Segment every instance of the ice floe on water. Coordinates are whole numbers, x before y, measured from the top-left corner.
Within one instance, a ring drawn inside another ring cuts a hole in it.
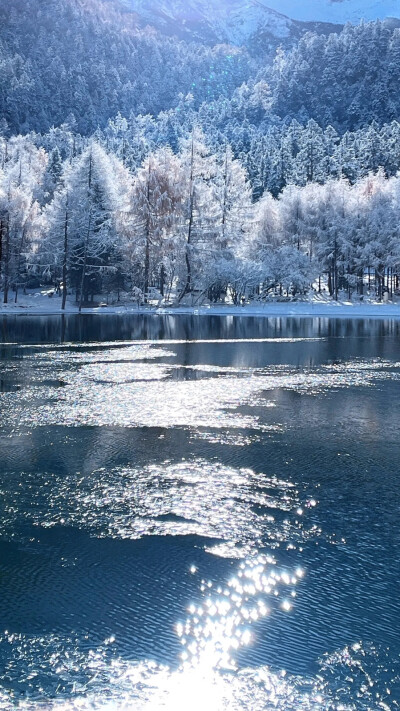
[[[262,367],[224,366],[213,364],[181,364],[176,362],[176,352],[145,344],[110,348],[47,350],[27,356],[25,360],[25,378],[18,393],[6,392],[1,395],[3,408],[9,412],[4,422],[31,427],[57,425],[76,427],[87,426],[214,428],[235,428],[264,429],[258,413],[239,409],[243,406],[268,408],[275,406],[271,392],[278,390],[290,390],[307,394],[315,394],[333,389],[370,386],[379,381],[399,379],[399,364],[381,360],[367,361],[357,360],[306,368],[276,365]]]

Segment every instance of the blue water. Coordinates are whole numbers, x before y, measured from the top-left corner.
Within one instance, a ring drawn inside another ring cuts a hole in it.
[[[207,317],[4,317],[0,333],[0,708],[127,709],[212,710],[393,710],[400,707],[400,514],[399,464],[400,324],[389,321]]]

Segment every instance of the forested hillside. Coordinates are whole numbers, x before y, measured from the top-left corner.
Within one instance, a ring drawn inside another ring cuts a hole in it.
[[[177,104],[180,94],[192,93],[197,106],[203,101],[230,95],[252,72],[252,64],[245,50],[224,46],[189,45],[164,36],[151,29],[138,29],[129,14],[119,14],[117,5],[97,0],[0,0],[0,114],[7,122],[11,132],[46,131],[52,126],[67,122],[79,132],[88,135],[120,111],[124,114],[156,114]]]
[[[324,36],[308,35],[301,39],[297,47],[276,62],[272,71],[267,70],[266,76],[271,83],[272,97],[271,110],[282,117],[290,116],[302,120],[313,118],[324,127],[330,124],[340,131],[357,129],[373,121],[383,124],[399,117],[400,105],[400,28],[393,28],[392,23],[374,22],[357,26],[347,25],[341,33]]]
[[[13,4],[0,0],[0,280],[4,301],[16,300],[23,289],[53,285],[56,291],[82,305],[95,298],[148,300],[150,292],[167,301],[264,299],[274,295],[294,296],[325,288],[336,298],[342,288],[349,296],[397,291],[400,271],[400,90],[400,29],[385,21],[346,27],[328,35],[307,33],[292,50],[279,47],[271,60],[249,48],[184,42],[141,24],[115,0],[16,0]]]

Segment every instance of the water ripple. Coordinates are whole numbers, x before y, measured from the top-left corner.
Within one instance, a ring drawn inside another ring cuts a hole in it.
[[[256,670],[244,669],[234,674],[223,670],[211,670],[208,665],[181,666],[176,672],[151,662],[136,663],[123,660],[115,654],[113,637],[106,640],[102,646],[90,650],[86,641],[78,638],[58,638],[54,636],[39,638],[7,634],[0,638],[0,650],[7,651],[8,657],[3,676],[8,687],[0,691],[0,708],[5,711],[18,708],[22,711],[130,711],[133,707],[137,711],[217,711],[248,711],[347,711],[394,711],[400,707],[395,695],[400,677],[400,664],[390,660],[390,650],[357,643],[321,660],[319,671],[315,677],[300,677],[262,667]],[[46,679],[46,686],[50,692],[47,701],[43,701],[42,674]]]
[[[400,662],[388,644],[394,643],[393,622],[396,616],[395,575],[373,556],[384,557],[395,539],[396,516],[364,524],[380,493],[364,474],[363,505],[357,499],[360,489],[346,472],[356,458],[326,447],[323,459],[318,436],[332,426],[350,428],[353,410],[340,411],[337,419],[314,406],[314,423],[304,421],[300,436],[313,427],[314,441],[296,443],[308,461],[296,465],[291,438],[297,393],[329,403],[339,389],[370,388],[399,380],[400,364],[381,358],[315,363],[267,364],[262,344],[278,348],[309,340],[326,348],[326,339],[281,338],[203,340],[201,346],[219,345],[211,363],[196,342],[178,340],[71,345],[16,349],[19,361],[5,362],[0,396],[5,470],[0,479],[0,511],[2,606],[22,614],[21,630],[0,635],[0,708],[4,711],[107,711],[227,711],[396,711],[400,697]],[[353,639],[352,621],[361,617],[353,598],[357,592],[365,607],[361,638],[366,630],[388,643],[384,647]],[[94,425],[103,433],[77,466],[71,452]],[[311,649],[301,675],[287,673],[272,663],[297,654],[297,669],[308,645]],[[63,466],[52,455],[54,425],[67,427]],[[179,429],[172,453],[151,451],[167,434],[158,435],[156,428]],[[260,358],[252,359],[235,351],[236,345],[258,343]],[[168,667],[152,661],[161,647],[168,647]],[[27,634],[30,629],[52,630],[56,615],[59,634]],[[375,620],[367,616],[381,600],[386,602]],[[130,427],[151,427],[151,437],[139,429],[135,440]],[[44,439],[46,457],[38,454],[38,442]],[[375,421],[363,411],[367,428]],[[339,630],[329,637],[331,621]],[[127,428],[124,439],[114,428]],[[316,424],[322,411],[324,430]],[[185,447],[175,462],[179,442]],[[129,453],[119,458],[128,441]]]
[[[152,465],[142,469],[127,467],[95,470],[85,475],[78,473],[65,476],[23,474],[19,480],[12,474],[8,483],[3,479],[3,498],[0,506],[3,535],[12,530],[21,515],[28,516],[33,523],[47,527],[61,524],[89,530],[97,536],[137,539],[145,535],[196,535],[220,540],[230,544],[229,557],[237,557],[236,546],[245,550],[266,544],[271,545],[284,541],[301,541],[316,533],[313,527],[308,530],[299,513],[302,502],[299,492],[292,483],[258,474],[248,469],[236,469],[203,460],[193,460],[174,464]],[[291,521],[286,515],[292,512]]]

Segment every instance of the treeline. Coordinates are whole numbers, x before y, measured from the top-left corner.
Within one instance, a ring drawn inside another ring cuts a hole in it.
[[[134,173],[149,154],[162,147],[170,147],[176,154],[182,141],[189,135],[195,126],[200,127],[208,143],[214,152],[218,152],[229,142],[234,155],[245,167],[252,187],[254,199],[258,199],[267,190],[277,197],[287,184],[305,185],[309,182],[324,183],[333,178],[345,177],[352,183],[382,168],[388,178],[395,176],[400,169],[400,122],[394,121],[379,128],[375,123],[354,132],[346,132],[342,137],[330,126],[323,130],[313,119],[303,125],[294,120],[288,123],[262,125],[258,127],[247,122],[240,126],[234,122],[219,120],[211,103],[207,110],[196,112],[193,108],[193,98],[189,95],[180,101],[176,111],[163,112],[156,118],[149,116],[133,116],[127,120],[120,114],[109,120],[105,129],[98,129],[92,137],[108,151],[113,153]],[[63,160],[76,156],[88,143],[89,139],[71,130],[67,122],[56,128],[52,128],[45,135],[30,133],[29,138],[38,147],[44,147],[49,154],[57,147]]]
[[[151,152],[134,173],[115,155],[93,140],[78,154],[63,161],[58,146],[49,153],[26,137],[17,137],[0,143],[0,282],[4,301],[17,300],[21,290],[48,284],[61,292],[63,308],[68,295],[82,307],[98,296],[115,300],[122,296],[142,302],[155,290],[165,302],[232,299],[236,304],[243,299],[264,299],[274,295],[294,296],[325,287],[335,299],[345,289],[348,296],[373,292],[379,298],[398,289],[400,270],[400,178],[386,178],[382,170],[352,184],[344,178],[328,180],[323,186],[312,181],[304,186],[287,185],[276,200],[268,191],[255,203],[244,166],[235,158],[229,143],[215,153],[208,144],[199,128],[180,143],[176,154],[167,146]]]
[[[380,127],[375,123],[353,132],[347,132],[341,136],[331,125],[324,130],[312,119],[302,126],[295,118],[290,122],[262,122],[258,125],[243,117],[239,120],[232,113],[232,102],[221,101],[200,108],[198,112],[193,109],[193,102],[190,95],[179,103],[176,111],[163,112],[156,119],[150,116],[132,117],[127,120],[120,115],[109,121],[106,128],[96,132],[96,139],[119,156],[122,161],[133,170],[150,151],[164,145],[172,147],[176,151],[181,140],[188,135],[195,125],[200,125],[209,143],[216,152],[228,142],[231,146],[235,155],[246,167],[256,200],[266,189],[276,197],[287,184],[305,185],[309,182],[323,183],[333,178],[345,177],[352,183],[383,167],[387,177],[395,176],[400,169],[400,124],[397,120]],[[262,108],[266,90],[265,86],[259,86],[256,95],[247,95],[243,88],[235,93],[238,111],[254,119],[254,114]]]

